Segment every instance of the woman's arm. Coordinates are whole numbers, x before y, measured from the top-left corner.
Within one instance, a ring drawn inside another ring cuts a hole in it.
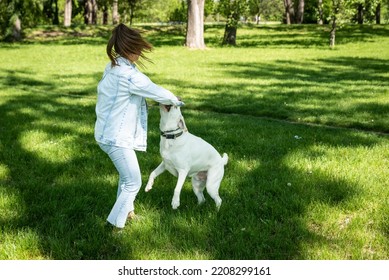
[[[185,104],[178,99],[175,95],[168,90],[162,87],[157,85],[150,80],[147,76],[142,73],[137,71],[136,73],[132,75],[129,79],[129,87],[130,93],[142,96],[143,97],[152,99],[159,103],[166,105],[170,105],[181,106]]]

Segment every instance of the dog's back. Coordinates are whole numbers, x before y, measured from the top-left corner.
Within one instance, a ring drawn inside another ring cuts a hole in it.
[[[169,170],[173,169],[188,169],[188,176],[191,177],[198,172],[208,170],[211,166],[218,165],[225,165],[228,160],[227,154],[224,154],[222,158],[215,148],[203,139],[188,132],[185,133],[185,134],[174,140],[174,144],[166,145],[165,141],[170,141],[167,139],[161,138],[160,152],[164,162],[168,165],[167,168],[169,172],[176,176],[176,172],[173,173]]]

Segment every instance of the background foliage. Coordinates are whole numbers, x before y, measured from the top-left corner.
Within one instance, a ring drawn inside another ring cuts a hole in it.
[[[29,27],[33,27],[39,24],[63,24],[65,0],[0,0],[0,35],[4,38],[9,38],[12,33],[13,23],[17,15],[22,21],[22,29]],[[246,22],[255,22],[255,17],[259,16],[263,22],[270,21],[284,22],[285,7],[282,0],[205,0],[205,11],[206,21],[224,21],[228,19],[231,11],[230,8],[226,10],[227,7],[239,7],[239,15],[238,20]],[[130,10],[133,9],[134,19],[134,23],[157,22],[186,22],[187,12],[187,5],[186,0],[118,0],[120,20],[127,23],[130,19]],[[352,16],[347,20],[350,22],[357,22],[358,7],[362,7],[364,18],[364,23],[373,23],[375,20],[375,10],[378,4],[380,4],[382,22],[388,22],[389,16],[388,12],[389,0],[351,0],[347,1],[351,10],[350,12]],[[317,23],[318,17],[318,0],[305,0],[304,23]],[[72,0],[72,24],[84,24],[85,2],[91,0]],[[109,16],[109,22],[112,22],[112,0],[94,0],[96,3],[98,17],[97,24],[102,24],[103,12],[105,6]],[[323,0],[324,21],[328,22],[331,12],[331,8],[333,4],[333,0]],[[296,6],[299,1],[293,2]]]

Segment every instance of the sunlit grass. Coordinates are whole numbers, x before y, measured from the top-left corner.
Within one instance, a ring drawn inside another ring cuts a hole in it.
[[[219,45],[223,30],[221,26],[206,26],[207,51],[191,51],[182,47],[183,31],[181,27],[140,27],[156,47],[150,57],[155,62],[143,70],[155,81],[183,98],[186,103],[182,110],[190,132],[207,140],[221,153],[228,153],[230,159],[220,191],[223,203],[220,211],[216,213],[214,203],[206,194],[206,204],[198,207],[188,179],[181,194],[181,207],[175,212],[170,205],[176,178],[167,173],[158,177],[151,193],[139,192],[135,207],[142,219],[128,224],[121,235],[114,234],[103,225],[116,196],[117,174],[110,161],[94,142],[93,133],[96,86],[106,62],[105,44],[110,28],[77,27],[77,37],[69,33],[70,29],[46,29],[31,31],[30,43],[0,45],[0,243],[0,259],[388,259],[389,167],[389,139],[384,133],[389,132],[388,99],[388,30],[386,26],[349,27],[338,34],[339,43],[335,51],[327,48],[326,27],[303,26],[291,27],[273,25],[238,29],[238,47],[223,47]],[[147,182],[148,175],[159,163],[159,112],[153,101],[149,103],[149,136],[147,153],[138,153],[143,183]],[[54,32],[63,32],[52,38],[48,36]]]

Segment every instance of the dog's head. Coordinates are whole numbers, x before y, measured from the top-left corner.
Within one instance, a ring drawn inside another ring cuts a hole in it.
[[[163,131],[172,131],[178,129],[176,128],[180,128],[187,132],[187,127],[186,127],[184,119],[181,113],[180,107],[172,105],[168,105],[160,104],[160,113],[161,117],[160,122],[160,130]]]

